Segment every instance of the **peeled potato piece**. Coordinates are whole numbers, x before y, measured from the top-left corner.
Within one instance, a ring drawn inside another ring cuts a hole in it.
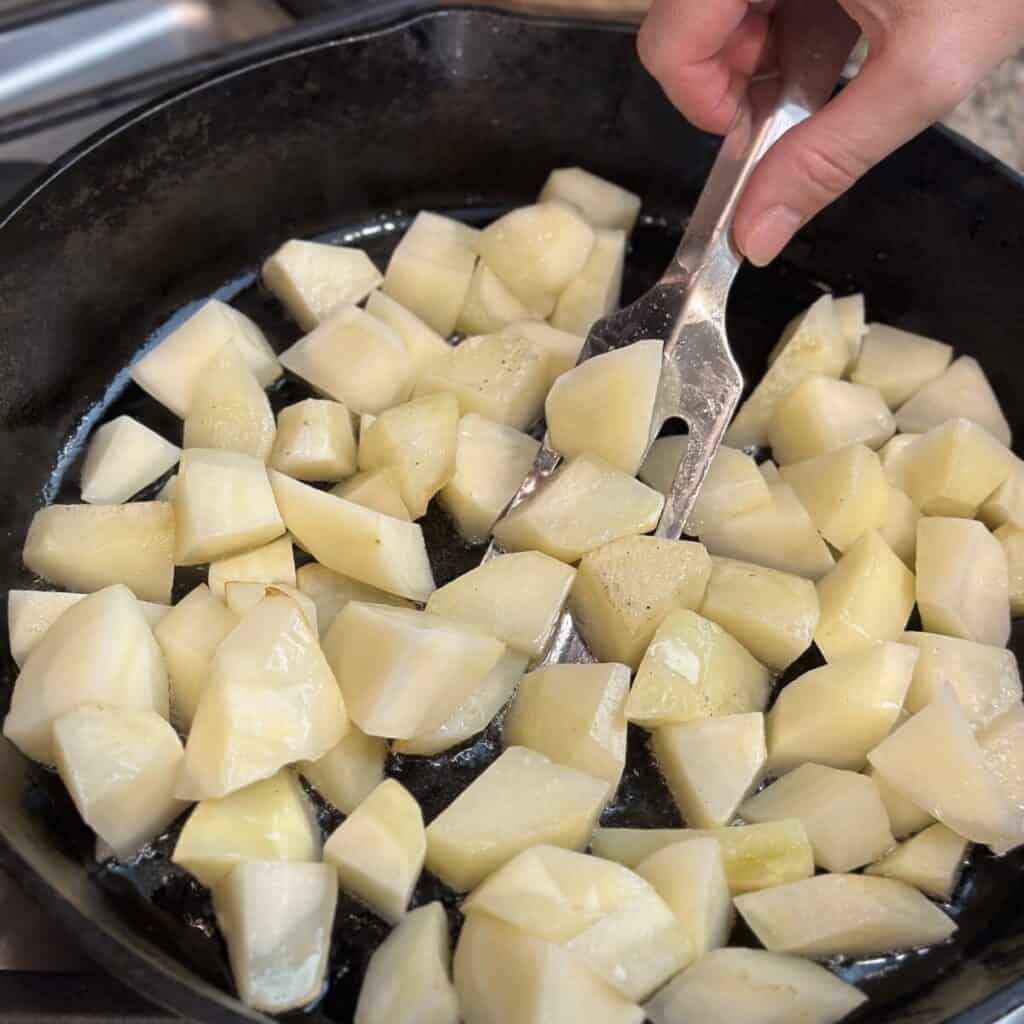
[[[622,230],[596,229],[593,249],[579,274],[569,283],[559,297],[550,318],[553,327],[584,336],[598,319],[611,313],[619,306],[627,243],[626,233]]]
[[[339,307],[348,304],[361,302],[382,282],[382,276],[364,251],[356,248],[291,239],[278,248],[263,264],[261,276],[266,286],[285,306],[302,329],[308,332]]]
[[[455,329],[469,336],[495,332],[512,323],[530,318],[531,310],[513,294],[484,262],[479,261],[474,270],[465,299],[455,324]]]
[[[850,375],[851,381],[875,388],[882,394],[891,409],[898,408],[926,384],[940,376],[951,362],[953,350],[950,345],[884,324],[872,323],[862,341],[859,357]]]
[[[901,839],[918,832],[935,822],[934,818],[915,804],[889,783],[868,764],[863,773],[872,778],[875,783],[886,810],[894,838]]]
[[[205,886],[214,888],[237,864],[252,861],[315,861],[320,859],[321,847],[320,832],[313,807],[293,771],[287,767],[270,777],[218,799],[204,800],[195,806],[180,833],[171,859]]]
[[[909,480],[907,471],[908,453],[913,444],[924,435],[916,433],[899,433],[894,436],[879,449],[878,454],[884,472],[892,487],[897,488],[904,492],[909,492]]]
[[[585,340],[583,336],[556,328],[543,321],[522,320],[509,325],[500,332],[509,337],[525,340],[536,346],[548,355],[549,388],[557,378],[577,364]]]
[[[315,761],[301,761],[297,768],[323,797],[345,814],[349,814],[384,780],[384,767],[387,754],[387,742],[383,739],[366,735],[352,725],[347,734],[333,747]]]
[[[236,348],[263,388],[282,375],[281,365],[262,332],[254,322],[227,304],[215,299],[207,302],[131,367],[131,377],[141,388],[182,419],[188,415],[194,390],[204,376],[208,362],[224,344],[231,344]]]
[[[633,229],[641,207],[641,200],[638,195],[579,167],[565,167],[551,171],[540,193],[539,202],[561,200],[578,208],[586,220],[596,228],[616,228],[628,232]]]
[[[380,469],[361,472],[338,484],[331,489],[330,493],[388,516],[408,521],[412,519],[404,502],[393,470],[386,466]]]
[[[1024,528],[1024,462],[1016,456],[1012,456],[1012,467],[1006,480],[984,502],[978,512],[978,517],[993,530],[1005,525],[1018,529]]]
[[[447,916],[442,903],[434,901],[409,913],[372,955],[362,982],[353,1024],[458,1024],[460,1018],[458,998],[451,977],[451,951]]]
[[[1012,615],[1016,617],[1024,614],[1024,530],[1008,523],[996,530],[994,535],[1001,545],[1007,562],[1010,610]]]
[[[177,479],[176,474],[170,476],[158,492],[154,500],[158,502],[165,502],[169,503],[173,502],[176,489]]]
[[[411,607],[411,602],[334,572],[316,563],[307,563],[297,571],[297,588],[312,600],[316,607],[318,631],[322,638],[340,611],[351,601],[393,605],[397,607]]]
[[[308,399],[282,409],[278,414],[276,439],[268,461],[272,467],[297,479],[308,481],[337,481],[356,472],[356,445],[350,412],[342,403],[325,400]]]
[[[1017,703],[977,735],[988,768],[995,775],[1008,799],[1019,809],[1024,810],[1024,707]]]
[[[325,861],[337,869],[340,887],[358,898],[387,921],[395,923],[405,915],[412,892],[422,869],[426,849],[422,813],[414,797],[396,779],[385,779],[356,807],[326,841],[323,852]]]
[[[888,497],[886,519],[878,529],[879,535],[900,559],[911,569],[915,567],[918,523],[921,515],[910,498],[901,490],[891,485],[888,490]]]
[[[1005,646],[1010,633],[1009,580],[1008,564],[1002,545],[980,522],[955,518],[922,518],[919,523],[916,560],[917,576],[917,602],[924,630],[997,646]]]
[[[399,336],[405,345],[413,368],[414,377],[418,377],[421,371],[432,361],[448,353],[449,346],[446,340],[418,316],[379,289],[371,294],[365,305],[366,312],[387,325]]]
[[[291,539],[286,535],[263,546],[212,562],[208,574],[208,583],[211,593],[222,600],[225,596],[225,585],[229,582],[251,581],[269,584],[278,583],[295,587],[296,573]]]
[[[296,602],[311,628],[318,633],[317,611],[315,602],[309,597],[295,587],[280,583],[270,584],[258,581],[245,581],[229,580],[226,584],[225,605],[240,618],[257,605],[267,594],[274,593],[284,594]]]
[[[958,881],[968,845],[966,840],[940,823],[936,823],[903,843],[881,860],[867,867],[864,873],[896,879],[914,887],[940,901],[949,900]]]
[[[738,911],[765,947],[772,952],[824,957],[835,955],[868,956],[939,943],[950,937],[957,928],[956,923],[914,888],[892,879],[844,874],[825,874],[768,890],[739,896],[734,900]]]
[[[860,354],[864,336],[868,329],[866,322],[865,307],[865,296],[861,293],[851,294],[834,300],[834,306],[841,330],[847,341],[851,361],[855,362]]]
[[[161,476],[179,460],[180,449],[130,416],[124,415],[110,421],[97,429],[90,440],[81,474],[82,501],[94,504],[118,504],[123,503]]]
[[[427,827],[427,867],[451,888],[465,893],[523,850],[542,842],[577,850],[587,843],[610,790],[607,782],[551,761],[539,753],[520,747],[510,747],[478,777]]]
[[[27,568],[50,582],[73,591],[90,593],[117,584],[126,585],[142,601],[169,604],[174,570],[175,522],[173,506],[162,502],[134,502],[122,505],[52,505],[39,509],[33,516],[24,544],[23,561]]]

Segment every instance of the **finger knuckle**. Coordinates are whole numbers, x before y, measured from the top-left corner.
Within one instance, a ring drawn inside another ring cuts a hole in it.
[[[866,172],[868,163],[844,144],[832,145],[816,142],[801,147],[794,154],[795,169],[798,176],[824,201],[844,192]]]

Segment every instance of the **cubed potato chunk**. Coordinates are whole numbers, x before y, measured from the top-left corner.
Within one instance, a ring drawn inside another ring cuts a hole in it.
[[[173,506],[162,502],[134,502],[122,505],[51,505],[38,510],[34,515],[25,540],[23,560],[27,568],[50,582],[73,591],[90,593],[115,584],[124,584],[142,601],[169,604],[174,570],[175,522]]]
[[[878,529],[879,535],[900,559],[911,569],[915,568],[918,523],[921,515],[910,498],[901,490],[895,487],[889,486],[886,519]]]
[[[426,849],[422,812],[414,797],[396,779],[385,779],[367,796],[332,834],[324,845],[324,860],[337,869],[340,887],[359,899],[387,921],[395,923],[405,915],[412,892],[422,870]]]
[[[82,501],[93,504],[121,504],[152,483],[175,465],[180,455],[180,449],[130,416],[123,415],[99,427],[91,438],[81,473]]]
[[[205,800],[195,806],[180,833],[171,859],[207,887],[214,888],[237,864],[254,861],[318,861],[321,855],[320,831],[313,808],[293,770],[285,768],[268,778],[236,791],[222,798]]]
[[[2,733],[30,758],[53,765],[52,723],[63,714],[87,704],[155,711],[166,718],[169,713],[168,681],[161,653],[136,599],[125,586],[115,585],[86,597],[66,610],[40,639],[17,677]]]
[[[388,468],[392,471],[404,504],[413,519],[418,519],[425,513],[430,500],[451,478],[454,472],[459,412],[458,401],[451,394],[432,394],[383,411],[360,437],[358,461],[361,470]]]
[[[1024,707],[1018,704],[1011,708],[977,735],[987,766],[998,780],[1005,795],[1018,808],[1024,810]]]
[[[384,279],[365,252],[355,248],[291,239],[278,248],[263,264],[261,275],[264,284],[285,306],[302,329],[308,332],[341,306],[362,302]]]
[[[890,488],[877,455],[870,448],[858,444],[835,450],[826,454],[783,467],[779,474],[793,490],[821,535],[838,551],[845,551],[868,529],[881,529],[888,519]]]
[[[550,376],[548,353],[524,338],[498,333],[467,338],[443,357],[431,363],[420,376],[415,391],[416,398],[439,392],[450,392],[457,397],[461,414],[476,413],[494,422],[524,430],[536,421],[541,414]]]
[[[122,860],[132,856],[183,812],[187,805],[174,797],[175,780],[184,754],[180,739],[164,717],[152,710],[85,704],[60,716],[53,723],[53,746],[58,772],[83,820]]]
[[[739,810],[744,821],[755,823],[792,819],[801,820],[814,852],[815,863],[829,872],[847,872],[863,866],[884,856],[894,845],[887,814],[873,779],[861,774],[806,762],[745,802]]]
[[[387,754],[387,742],[383,739],[366,735],[355,726],[351,726],[348,732],[337,744],[315,761],[302,761],[297,769],[321,795],[345,815],[350,814],[384,780],[384,767]]]
[[[389,604],[398,607],[411,607],[411,602],[339,574],[316,563],[307,563],[297,571],[297,586],[300,591],[310,597],[316,606],[318,631],[322,637],[327,631],[337,615],[350,600],[380,604]]]
[[[911,801],[898,790],[887,782],[884,777],[874,770],[869,764],[865,770],[865,774],[873,778],[888,815],[892,832],[895,838],[901,839],[920,831],[934,822],[934,818]]]
[[[1021,812],[1003,791],[998,778],[992,772],[951,687],[947,685],[937,698],[898,728],[869,755],[870,764],[884,780],[924,810],[965,838],[989,845],[1000,853],[1024,841]],[[941,758],[935,756],[935,751],[942,751]]]
[[[851,294],[834,300],[834,308],[843,334],[847,341],[850,355],[850,359],[853,364],[858,359],[864,338],[868,330],[865,311],[865,296],[861,293]]]
[[[943,942],[956,930],[956,923],[918,891],[894,879],[844,874],[825,874],[768,890],[742,895],[735,899],[737,910],[764,946],[772,952],[824,957],[835,955],[870,956]]]
[[[923,435],[915,433],[901,433],[894,436],[880,448],[878,453],[884,473],[892,486],[905,492],[909,491],[909,480],[907,472],[908,456],[910,447]]]
[[[937,900],[949,901],[959,879],[968,845],[966,840],[940,823],[936,823],[903,843],[881,860],[867,867],[866,874],[892,878],[910,885]]]
[[[511,292],[500,279],[484,262],[479,261],[474,270],[466,297],[455,324],[457,330],[469,336],[496,332],[512,323],[531,318],[532,311]]]
[[[457,797],[427,828],[427,867],[450,887],[465,893],[520,852],[540,842],[578,850],[587,843],[609,793],[608,782],[556,763],[539,753],[520,747],[510,747]]]
[[[583,336],[553,327],[547,323],[540,321],[524,320],[509,325],[500,332],[511,337],[525,340],[537,346],[548,355],[549,387],[562,374],[576,365],[585,340]]]
[[[824,295],[787,328],[785,343],[751,394],[740,408],[725,437],[725,443],[735,448],[768,444],[769,430],[779,402],[806,378],[816,375],[838,378],[843,374],[849,361],[849,349],[838,320],[832,296]]]
[[[500,218],[483,231],[479,238],[479,252],[483,261],[536,318],[542,319],[551,314],[561,293],[584,268],[595,242],[595,231],[574,209],[561,203],[544,202],[519,208]]]
[[[221,347],[230,343],[236,348],[261,385],[265,388],[282,374],[281,365],[259,327],[243,314],[215,298],[209,301],[133,365],[130,376],[141,388],[182,419],[188,415],[194,390],[203,377],[208,363]]]
[[[356,445],[350,412],[342,403],[326,400],[308,399],[282,409],[278,414],[276,439],[268,461],[272,467],[294,478],[305,481],[338,481],[354,473],[356,469]]]
[[[538,552],[521,552],[497,557],[485,562],[435,591],[427,603],[427,611],[446,618],[476,626],[504,642],[511,648],[535,658],[543,654],[573,583],[576,571],[563,563]]]
[[[186,747],[185,761],[178,785],[178,796],[199,800],[222,796],[276,773],[282,766],[302,760],[316,760],[339,741],[349,727],[343,698],[317,641],[317,634],[294,599],[274,590],[242,618],[241,622],[219,645],[210,663]]]
[[[250,1007],[274,1014],[302,1007],[321,996],[324,988],[337,895],[337,885],[331,865],[275,861],[244,862],[233,869],[214,892],[214,908],[227,944],[232,973],[241,1000]]]
[[[641,536],[622,538],[589,552],[581,560],[570,597],[570,604],[577,627],[593,653],[601,660],[622,662],[634,670],[638,667],[657,629],[672,610],[698,608],[703,600],[711,570],[711,560],[702,544]]]
[[[1008,523],[996,530],[994,535],[1002,546],[1007,563],[1010,611],[1015,618],[1024,614],[1024,530]]]
[[[173,502],[177,483],[177,478],[176,474],[169,477],[157,493],[155,500],[159,502]]]
[[[258,581],[244,581],[230,580],[226,582],[225,605],[240,618],[249,612],[266,596],[271,593],[284,594],[293,600],[299,607],[311,628],[318,633],[317,611],[315,602],[309,597],[295,587],[280,583],[270,584]]]
[[[505,549],[515,551],[534,549],[569,563],[575,562],[588,552],[619,538],[651,532],[657,524],[665,501],[662,495],[600,459],[587,455],[580,455],[564,464],[545,484],[506,515],[494,528],[494,538]]]
[[[473,412],[462,417],[458,425],[454,473],[439,495],[439,501],[451,516],[464,539],[471,543],[481,543],[487,539],[494,524],[529,472],[540,446],[539,442],[514,428],[488,420]]]
[[[892,415],[878,391],[861,385],[816,375],[805,380],[779,401],[769,430],[769,440],[775,460],[782,465],[807,459],[853,444],[862,444],[876,450],[892,437],[896,427]]]
[[[985,500],[978,512],[978,516],[989,528],[995,530],[1002,525],[1008,525],[1018,529],[1024,529],[1024,461],[1013,455],[1011,471],[1004,483],[999,486],[994,493]]]
[[[449,350],[448,342],[428,324],[414,313],[382,291],[373,291],[365,305],[366,312],[384,323],[397,333],[405,345],[413,367],[413,372],[415,379],[429,363],[447,354]]]
[[[540,193],[539,202],[561,200],[578,208],[586,220],[596,228],[614,228],[629,232],[635,225],[641,206],[640,196],[579,167],[565,167],[551,171]]]
[[[326,568],[387,592],[414,601],[425,601],[436,587],[420,526],[370,509],[349,500],[326,493],[271,470],[270,482],[286,526],[297,542]]]
[[[820,605],[820,617],[813,640],[829,662],[885,641],[898,640],[905,628],[915,603],[915,577],[875,530],[865,532],[842,557],[833,570],[818,582],[817,588]]]
[[[1009,447],[1011,440],[1010,429],[986,375],[976,360],[968,356],[960,356],[941,375],[925,385],[897,411],[896,420],[898,429],[905,433],[923,433],[952,418],[964,417],[983,427],[1001,443]]]
[[[413,313],[441,335],[446,336],[452,333],[458,315],[464,304],[477,258],[476,254],[480,232],[456,220],[423,210],[417,216],[394,251],[388,264],[382,288],[385,293]]]
[[[981,523],[957,518],[922,518],[919,523],[916,559],[917,577],[917,602],[923,626],[926,631],[997,646],[1005,646],[1010,633],[1009,580],[1008,564],[1002,545]]]
[[[761,781],[767,757],[764,716],[760,711],[705,719],[658,728],[653,735],[652,748],[673,797],[688,825],[700,828],[714,828],[730,824],[739,806]]]
[[[331,489],[330,493],[388,516],[408,521],[412,518],[402,498],[401,491],[393,471],[389,466],[380,469],[361,472],[338,484]]]
[[[460,1017],[458,998],[451,977],[451,951],[447,916],[442,903],[434,901],[409,913],[372,955],[364,976],[354,1017],[354,1024],[458,1024]]]
[[[294,587],[296,583],[296,573],[291,538],[283,536],[266,545],[212,562],[208,574],[208,583],[211,593],[223,600],[225,596],[225,587],[228,582],[256,582],[268,584],[275,583]]]
[[[627,244],[626,231],[611,229],[596,229],[594,245],[581,271],[566,287],[559,297],[550,319],[555,328],[585,336],[597,320],[619,307]]]
[[[811,645],[819,619],[818,595],[812,582],[801,577],[744,562],[714,557],[712,561],[712,572],[700,613],[726,630],[755,658],[770,668],[781,671],[794,661]],[[759,710],[759,708],[744,708],[736,710]]]
[[[891,409],[897,409],[928,383],[941,375],[951,362],[953,350],[952,346],[927,337],[902,330],[885,324],[872,323],[862,341],[859,357],[850,375],[851,381],[878,389]]]
[[[544,405],[551,446],[569,458],[584,453],[599,457],[629,475],[635,475],[641,464],[648,444],[651,419],[661,374],[663,342],[647,339],[595,356],[563,374],[552,386]]]
[[[627,735],[624,708],[629,688],[629,669],[621,664],[565,664],[540,667],[524,677],[504,722],[504,739],[507,744],[526,747],[543,754],[556,762],[608,781],[613,789],[618,785],[625,763]]]
[[[770,774],[781,775],[806,761],[854,771],[864,768],[868,753],[888,735],[899,718],[918,657],[916,648],[900,643],[885,642],[847,655],[825,666],[806,673],[784,687],[767,717]]]
[[[437,728],[483,681],[505,651],[505,644],[477,628],[457,623],[431,613],[351,601],[340,612],[323,639],[323,647],[354,722],[367,734],[391,738],[410,738]]]

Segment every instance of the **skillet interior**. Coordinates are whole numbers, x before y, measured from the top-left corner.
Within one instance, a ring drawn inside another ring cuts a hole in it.
[[[642,292],[666,263],[713,157],[716,142],[682,123],[635,61],[631,35],[622,29],[537,21],[465,10],[418,18],[395,30],[317,47],[218,80],[129,121],[71,161],[0,229],[0,587],[30,585],[20,561],[21,542],[31,514],[44,500],[76,500],[76,452],[91,422],[126,411],[175,439],[178,423],[126,381],[125,368],[138,349],[187,304],[226,287],[281,347],[298,335],[269,298],[247,283],[260,258],[292,235],[358,238],[382,264],[408,212],[427,206],[482,220],[535,194],[550,167],[579,162],[636,190],[645,198],[645,221],[634,238],[626,298]],[[1012,339],[1023,323],[1021,181],[944,132],[933,131],[905,148],[805,231],[772,270],[741,273],[731,304],[730,337],[748,379],[755,379],[782,324],[825,287],[867,291],[871,317],[940,336],[983,361],[1017,434],[1024,434],[1024,414],[1012,386],[1020,363]],[[225,978],[220,940],[210,937],[206,895],[157,855],[128,872],[95,869],[89,841],[52,776],[34,769],[2,743],[0,750],[0,828],[9,861],[31,891],[85,939],[94,955],[149,996],[201,1019],[250,1019],[254,1016],[209,986]],[[873,993],[870,1020],[942,1021],[1023,975],[1020,858],[976,857],[953,908],[961,926],[956,942],[938,949],[842,966]],[[340,905],[330,992],[317,1013],[335,1020],[349,1019],[364,961],[384,931],[372,917],[344,899]],[[428,820],[496,754],[494,729],[470,748],[443,758],[395,763],[394,771],[421,798]],[[605,824],[674,824],[674,812],[637,735],[631,737],[630,769]],[[440,579],[462,570],[474,559],[439,518],[427,527]],[[14,669],[6,649],[0,677],[0,712],[6,709]],[[442,888],[427,878],[416,893],[422,901]],[[276,406],[295,399],[293,384],[274,394]],[[992,1021],[994,1011],[985,1008],[963,1020]],[[949,983],[932,984],[955,963]]]

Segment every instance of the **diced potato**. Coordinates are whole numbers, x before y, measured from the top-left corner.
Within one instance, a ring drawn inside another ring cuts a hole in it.
[[[208,574],[208,583],[211,593],[223,600],[225,596],[225,586],[227,582],[251,581],[269,584],[278,583],[294,587],[296,583],[296,573],[291,539],[286,535],[258,548],[212,562]]]
[[[382,288],[385,293],[413,313],[441,335],[446,336],[452,332],[458,315],[463,306],[476,262],[480,232],[451,218],[423,210],[417,216],[394,251],[388,264]]]
[[[431,498],[450,480],[454,472],[459,410],[455,396],[448,394],[432,394],[383,411],[360,437],[358,461],[361,470],[391,469],[408,513],[415,520],[423,515]]]
[[[135,598],[125,586],[114,585],[82,599],[64,612],[38,642],[16,680],[8,712],[3,725],[3,734],[27,756],[47,764],[55,763],[51,729],[53,721],[70,710],[88,704],[156,711],[166,719],[169,709],[167,676],[160,650]]]
[[[987,844],[1000,853],[1024,841],[1021,813],[1002,790],[999,780],[992,772],[951,687],[946,686],[937,698],[898,728],[869,755],[870,764],[890,785],[957,833],[973,841]]]
[[[235,867],[214,892],[214,908],[227,944],[232,973],[241,1000],[248,1006],[274,1014],[303,1006],[320,997],[324,989],[337,896],[337,885],[331,865],[272,861],[246,862]]]
[[[24,544],[23,561],[27,568],[50,582],[73,591],[90,593],[115,584],[125,584],[142,601],[169,604],[174,571],[175,519],[172,505],[161,502],[134,502],[122,505],[52,505],[39,509],[33,516]]]
[[[1016,657],[1012,652],[1002,648],[932,633],[906,632],[900,639],[901,643],[915,646],[920,652],[904,705],[907,712],[913,714],[921,710],[938,697],[947,684],[951,686],[966,718],[975,729],[983,728],[1020,703],[1022,699],[1022,686]]]
[[[570,597],[570,604],[577,627],[593,653],[601,660],[622,662],[634,670],[638,667],[656,631],[670,612],[676,609],[697,609],[702,602],[711,570],[711,559],[700,543],[641,536],[622,538],[589,552],[581,560]]]
[[[203,379],[207,364],[223,345],[230,343],[237,349],[261,386],[266,387],[282,374],[281,365],[262,332],[254,322],[227,304],[214,299],[207,302],[138,361],[131,369],[131,377],[141,388],[182,419],[188,414],[195,386]]]
[[[877,531],[872,530],[863,534],[843,556],[832,571],[818,582],[817,588],[820,605],[820,617],[813,639],[828,662],[885,641],[898,640],[905,628],[915,603],[915,576],[883,540]]]
[[[796,819],[802,821],[814,853],[815,864],[831,872],[852,871],[885,855],[894,845],[887,814],[873,779],[861,774],[810,763],[805,763],[746,801],[740,809],[741,818],[752,823]]]
[[[426,849],[422,812],[414,797],[396,779],[385,779],[354,810],[326,841],[323,852],[325,861],[337,869],[340,887],[358,898],[377,914],[393,924],[405,915],[412,892],[422,870]]]
[[[644,1008],[651,1024],[680,1024],[686,1020],[706,1024],[777,1024],[782,1021],[798,1021],[802,1024],[833,1024],[844,1019],[868,999],[865,995],[824,968],[799,957],[781,955],[758,949],[730,948],[715,951],[687,969],[661,990]]]
[[[356,471],[356,445],[350,412],[342,403],[326,400],[308,399],[282,409],[278,415],[276,439],[268,463],[274,468],[294,478],[306,481],[338,481]]]
[[[431,731],[409,739],[393,741],[392,748],[395,752],[405,755],[432,756],[457,746],[484,730],[511,698],[527,667],[528,656],[513,650],[508,650],[479,685],[440,726]]]
[[[337,615],[349,601],[355,601],[393,605],[399,607],[411,607],[411,602],[334,572],[317,563],[307,563],[296,572],[298,589],[312,599],[316,606],[318,630],[322,638],[327,631]]]
[[[98,428],[91,438],[81,473],[82,501],[94,504],[121,504],[157,479],[175,465],[180,455],[180,449],[130,416],[122,415]]]
[[[999,782],[1005,795],[1019,809],[1024,810],[1024,707],[1018,704],[1011,708],[977,735],[987,766]]]
[[[969,356],[960,356],[938,377],[922,387],[913,397],[900,408],[896,416],[897,429],[905,433],[923,433],[952,418],[963,417],[971,420],[984,428],[1002,444],[1009,446],[1011,439],[1010,428],[984,372],[976,360]]]
[[[634,868],[662,848],[697,838],[712,838],[719,842],[728,884],[733,895],[777,886],[814,875],[813,852],[802,823],[794,819],[757,825],[732,826],[707,830],[687,829],[653,829],[599,828],[591,841],[594,854]]]
[[[662,495],[600,459],[587,455],[580,455],[564,464],[545,484],[512,510],[493,529],[494,538],[505,549],[515,551],[535,549],[570,563],[578,561],[584,554],[616,539],[649,532],[657,525],[664,503]]]
[[[427,611],[446,618],[476,626],[504,642],[511,648],[534,657],[543,655],[577,572],[565,564],[540,553],[531,551],[500,556],[485,562],[435,591],[427,603]]]
[[[450,350],[449,354],[431,363],[419,377],[415,390],[416,398],[439,392],[450,392],[457,397],[461,414],[476,413],[493,421],[523,430],[536,421],[541,414],[550,376],[549,357],[546,351],[526,339],[499,333],[468,338]]]
[[[1005,646],[1010,633],[1009,580],[1008,564],[1002,545],[980,522],[956,518],[922,518],[919,523],[916,559],[917,577],[917,602],[924,630],[997,646]]]
[[[840,325],[841,330],[848,344],[851,363],[855,363],[859,356],[864,337],[868,331],[865,312],[865,299],[862,293],[851,294],[834,300],[834,309]]]
[[[878,457],[870,448],[858,444],[835,450],[826,454],[783,467],[780,474],[793,490],[821,535],[839,551],[846,551],[866,530],[883,528],[888,516],[891,490]]]
[[[840,954],[853,957],[874,955],[940,943],[951,936],[958,926],[946,914],[915,889],[893,879],[844,874],[825,874],[768,890],[742,895],[734,900],[740,914],[764,946],[772,952],[824,957]]]
[[[487,539],[494,524],[529,472],[540,446],[538,441],[509,426],[493,422],[473,412],[462,417],[458,425],[454,474],[440,492],[439,501],[452,517],[461,535],[470,543],[480,543]]]
[[[483,261],[536,318],[543,319],[552,313],[559,296],[570,282],[583,270],[595,242],[595,231],[572,208],[560,203],[546,202],[519,208],[498,219],[482,232],[479,238],[479,252]]]
[[[226,582],[225,605],[240,618],[246,614],[270,593],[284,594],[296,602],[311,628],[318,633],[317,609],[314,601],[295,587],[280,583],[270,584],[259,581],[246,581],[230,580]]]
[[[1015,617],[1024,615],[1024,530],[1008,523],[996,530],[994,535],[1002,546],[1007,563],[1009,592],[1008,592],[1011,614]]]
[[[328,569],[395,595],[424,602],[435,588],[432,572],[420,526],[364,507],[352,501],[326,493],[271,470],[270,482],[287,528],[299,544]]]
[[[555,382],[547,396],[545,410],[551,446],[567,458],[587,453],[599,457],[627,474],[635,475],[641,464],[648,444],[651,420],[661,374],[663,342],[647,339],[592,357],[564,374]]]
[[[726,630],[759,661],[773,669],[781,671],[798,658],[812,643],[819,620],[818,595],[812,582],[801,577],[731,559],[713,558],[712,572],[700,613]],[[736,710],[759,710],[759,708],[744,708]]]
[[[513,294],[484,262],[479,261],[474,270],[466,297],[455,324],[457,330],[469,336],[496,332],[508,325],[531,317],[531,310]]]
[[[165,718],[153,710],[85,704],[62,715],[53,722],[53,746],[58,772],[83,820],[123,859],[130,857],[184,811],[187,804],[174,798],[174,786],[183,755],[182,743]]]
[[[876,450],[892,437],[895,427],[893,417],[881,396],[875,389],[822,376],[807,378],[778,402],[769,432],[769,440],[775,460],[781,465],[799,461],[850,445],[860,443]]]
[[[550,319],[553,327],[584,336],[597,320],[619,308],[627,242],[626,231],[613,229],[596,229],[593,249],[579,274],[569,283],[559,297]]]
[[[315,761],[302,761],[297,768],[324,798],[345,814],[350,814],[384,780],[384,767],[387,754],[387,742],[383,739],[366,735],[352,725],[348,732],[338,743]]]
[[[543,350],[548,354],[549,386],[562,374],[576,365],[585,340],[583,336],[558,329],[544,322],[525,320],[508,325],[500,332],[507,336],[526,340]]]
[[[686,927],[694,958],[700,958],[712,950],[726,945],[734,922],[734,912],[723,861],[721,847],[717,840],[709,837],[697,837],[662,848],[636,866],[637,874],[650,883]]]
[[[1020,529],[1024,528],[1024,461],[1013,455],[1011,471],[1005,482],[997,488],[995,492],[985,500],[978,512],[978,517],[989,527],[994,530],[1003,525],[1008,525]]]
[[[910,489],[907,471],[908,453],[911,446],[923,435],[915,433],[901,433],[895,435],[878,450],[879,457],[886,476],[892,486],[906,492]]]
[[[622,664],[563,664],[543,666],[525,675],[504,722],[504,738],[507,745],[527,747],[544,755],[556,762],[608,781],[613,789],[618,786],[625,764],[627,735],[624,708],[629,688],[629,669]]]
[[[418,377],[421,371],[431,362],[449,353],[449,346],[446,340],[418,316],[382,291],[373,291],[365,305],[366,312],[384,323],[397,333],[405,345],[413,367],[414,377]]]
[[[864,773],[873,779],[886,810],[894,838],[901,839],[919,832],[934,822],[934,818],[911,801],[898,790],[887,782],[884,777],[874,770],[869,764]]]
[[[212,888],[222,881],[237,864],[254,861],[318,861],[321,855],[320,831],[313,807],[292,769],[285,768],[272,776],[218,799],[204,800],[195,806],[180,833],[171,859],[205,886]]]
[[[173,502],[177,483],[177,474],[171,475],[157,493],[155,500],[159,502]]]
[[[220,643],[238,625],[239,617],[224,605],[206,584],[200,584],[175,606],[154,629],[154,635],[162,651],[171,686],[171,713],[176,726],[187,731],[191,724],[205,681],[210,661]]]
[[[401,492],[394,472],[389,466],[379,469],[360,472],[333,487],[329,493],[383,514],[407,521],[412,521],[409,511],[402,499]]]
[[[865,873],[896,879],[914,887],[937,900],[946,901],[950,899],[958,881],[968,845],[966,840],[940,823],[936,823],[900,845],[883,859],[867,867]]]
[[[769,768],[772,775],[781,775],[806,761],[841,769],[860,770],[865,766],[868,753],[888,735],[898,720],[918,657],[916,648],[900,643],[884,642],[844,656],[825,666],[806,673],[784,687],[767,717]]]
[[[367,734],[391,738],[410,738],[435,729],[480,685],[505,651],[505,644],[474,627],[466,626],[426,612],[350,601],[340,612],[323,638],[323,649],[341,689],[353,721]]]
[[[891,409],[897,409],[929,382],[937,378],[946,370],[952,358],[952,346],[927,337],[902,330],[885,324],[874,323],[869,326],[862,343],[858,359],[850,375],[851,381],[878,389]]]
[[[767,756],[764,716],[760,711],[705,719],[658,728],[653,735],[652,748],[673,797],[688,825],[700,828],[713,828],[730,824],[739,806],[761,781]]]
[[[434,901],[409,913],[372,955],[362,982],[353,1024],[458,1024],[460,1018],[458,998],[451,977],[451,951],[447,916],[442,903]]]
[[[294,600],[276,590],[267,595],[220,644],[210,662],[189,736],[177,793],[182,798],[201,799],[223,796],[273,774],[285,765],[302,760],[316,760],[339,741],[348,729],[348,718],[340,690],[317,643],[317,635]]]
[[[263,264],[261,275],[264,284],[285,306],[302,329],[308,332],[342,305],[362,302],[383,281],[382,276],[365,252],[355,248],[291,239],[278,248]]]
[[[638,195],[579,167],[565,167],[551,171],[539,196],[539,202],[561,200],[577,207],[588,222],[597,228],[614,228],[629,232],[635,225],[641,206],[641,200]]]
[[[880,536],[899,558],[911,569],[915,567],[918,523],[920,519],[920,513],[905,492],[890,485],[888,492],[888,500],[885,520],[878,530]]]
[[[427,867],[444,882],[461,893],[471,889],[521,851],[542,843],[578,850],[587,843],[609,793],[608,783],[563,765],[553,763],[543,755],[522,747],[510,747],[460,794],[427,828]]]

